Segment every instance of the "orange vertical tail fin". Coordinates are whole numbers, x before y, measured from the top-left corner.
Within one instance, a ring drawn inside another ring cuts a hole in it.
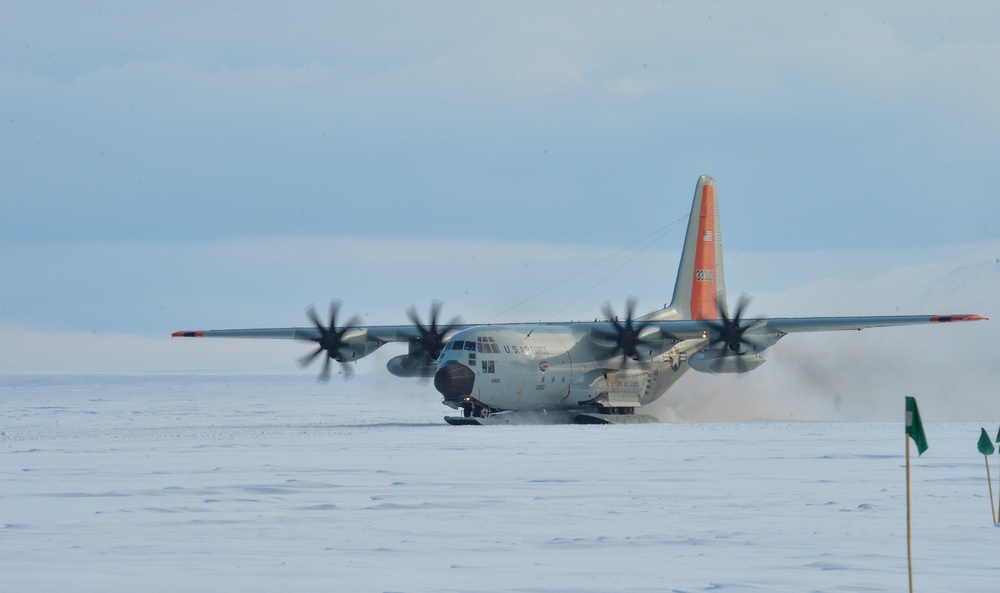
[[[714,179],[708,176],[701,176],[698,181],[693,202],[672,301],[669,308],[684,319],[718,319],[718,307],[726,307],[724,272],[722,252],[722,242]]]

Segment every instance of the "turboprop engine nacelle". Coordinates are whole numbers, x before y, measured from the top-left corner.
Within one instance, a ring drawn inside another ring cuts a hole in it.
[[[381,340],[369,337],[367,330],[361,329],[352,329],[345,331],[341,338],[341,344],[337,351],[338,355],[334,358],[341,362],[351,362],[367,356],[386,343]]]
[[[750,371],[755,369],[765,362],[765,359],[756,354],[748,353],[741,354],[727,350],[712,349],[699,352],[689,356],[688,361],[691,368],[699,372],[712,373],[741,373]]]
[[[420,357],[407,354],[394,357],[387,364],[387,370],[395,376],[407,378],[418,377],[433,377],[436,371],[436,361],[427,361],[426,357]]]

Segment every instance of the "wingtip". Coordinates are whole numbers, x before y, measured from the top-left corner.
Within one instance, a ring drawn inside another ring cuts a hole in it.
[[[177,331],[172,334],[171,337],[203,337],[205,331]]]
[[[935,316],[930,319],[930,322],[935,323],[951,322],[974,321],[989,320],[989,318],[980,315],[970,314],[963,315],[943,315]]]

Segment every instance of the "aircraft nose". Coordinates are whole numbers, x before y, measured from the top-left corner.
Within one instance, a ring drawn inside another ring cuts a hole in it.
[[[454,361],[450,361],[437,370],[434,379],[435,388],[447,399],[460,399],[472,394],[475,380],[475,373],[469,367]]]

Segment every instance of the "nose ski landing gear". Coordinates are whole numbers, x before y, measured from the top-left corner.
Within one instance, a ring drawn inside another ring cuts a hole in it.
[[[465,396],[458,402],[449,402],[446,397],[442,402],[462,411],[462,416],[446,416],[445,419],[449,424],[456,425],[479,425],[488,423],[487,420],[494,411],[473,398],[469,396]]]

